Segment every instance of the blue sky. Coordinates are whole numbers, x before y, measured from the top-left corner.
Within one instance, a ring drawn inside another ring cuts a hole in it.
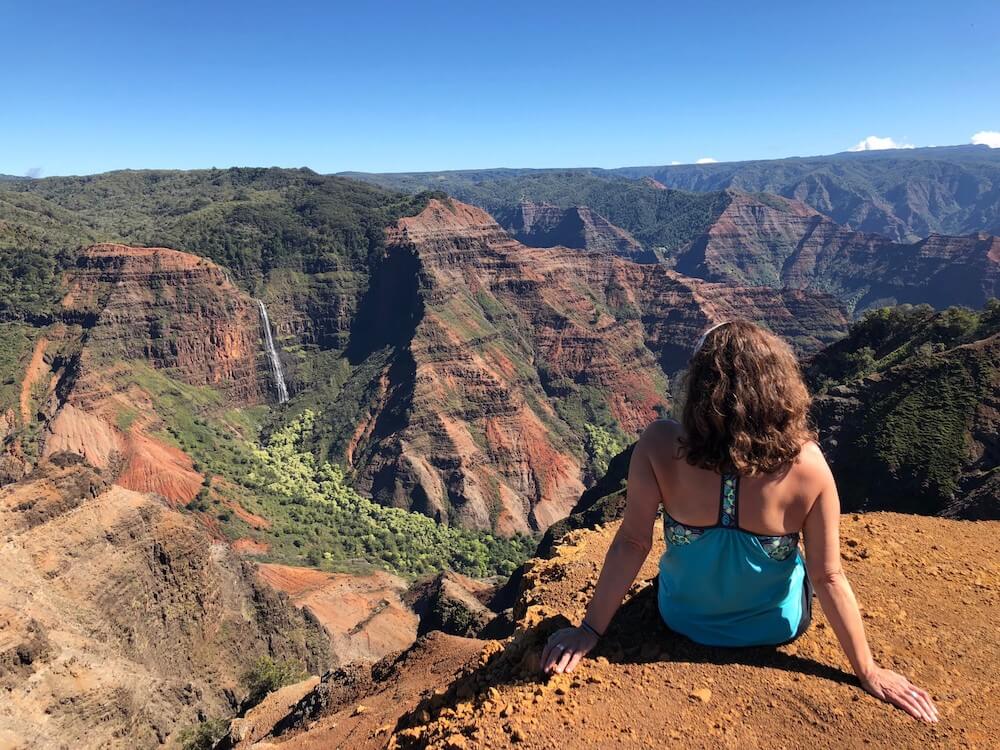
[[[949,2],[730,3],[620,2],[341,2],[56,2],[0,0],[4,61],[0,69],[0,173],[82,174],[121,168],[191,168],[239,165],[308,166],[319,171],[398,171],[509,166],[615,166],[809,155],[843,151],[871,135],[920,146],[966,143],[979,131],[1000,131],[1000,1]]]

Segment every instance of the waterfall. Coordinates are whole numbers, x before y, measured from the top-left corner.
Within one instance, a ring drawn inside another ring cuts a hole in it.
[[[283,373],[282,365],[275,347],[269,317],[264,302],[258,299],[257,303],[264,333],[264,341],[278,395],[279,405],[288,401],[289,396]]]

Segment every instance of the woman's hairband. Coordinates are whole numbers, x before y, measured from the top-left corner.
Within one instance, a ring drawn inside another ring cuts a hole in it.
[[[693,354],[697,354],[705,342],[709,334],[718,328],[728,323],[730,321],[723,321],[713,325],[702,334],[698,340],[693,350]]]

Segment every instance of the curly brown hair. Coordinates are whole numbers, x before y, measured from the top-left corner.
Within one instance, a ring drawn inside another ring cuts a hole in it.
[[[680,453],[689,464],[718,472],[751,475],[776,473],[789,467],[807,441],[815,439],[815,431],[809,426],[808,416],[811,400],[794,353],[784,340],[763,328],[748,321],[734,320],[709,330],[692,356],[686,375],[686,394],[682,417],[684,435],[680,439]]]

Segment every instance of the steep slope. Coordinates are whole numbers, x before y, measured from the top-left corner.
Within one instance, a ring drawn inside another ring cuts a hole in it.
[[[912,244],[898,244],[878,235],[864,234],[845,229],[800,202],[771,196],[730,192],[731,200],[709,230],[671,257],[676,269],[691,276],[743,284],[816,288],[836,294],[852,311],[898,303],[928,303],[940,308],[955,304],[981,306],[986,300],[1000,294],[1000,238],[987,235],[960,237],[933,236]]]
[[[510,238],[484,211],[456,202],[433,200],[419,216],[400,220],[388,239],[386,268],[406,269],[417,288],[399,289],[399,272],[375,284],[386,296],[376,297],[376,309],[386,309],[390,298],[407,305],[413,330],[398,345],[396,358],[376,372],[370,411],[344,449],[363,488],[385,503],[418,509],[443,520],[505,532],[543,529],[566,513],[583,489],[583,480],[604,470],[596,461],[598,438],[625,441],[668,406],[665,374],[678,369],[699,332],[711,322],[738,314],[761,320],[796,339],[807,352],[838,336],[845,320],[829,297],[808,292],[732,286],[685,278],[657,264],[641,265],[600,252],[528,248]]]
[[[530,247],[549,247],[562,246],[570,248],[600,251],[642,262],[656,260],[652,252],[644,250],[635,238],[586,206],[575,206],[564,208],[551,204],[523,201],[511,210],[495,212],[494,216],[502,227],[517,240]]]
[[[209,389],[219,399],[219,407],[256,405],[268,398],[269,374],[263,362],[261,325],[255,302],[233,285],[222,268],[205,259],[169,249],[98,245],[81,250],[77,264],[60,285],[64,296],[53,314],[59,321],[42,329],[24,373],[20,395],[20,424],[8,430],[6,450],[29,461],[63,451],[74,451],[110,475],[121,486],[143,492],[154,492],[180,505],[192,501],[206,480],[189,456],[166,433],[181,431],[157,386],[167,382]]]
[[[783,747],[991,747],[1000,725],[996,692],[1000,654],[989,612],[1000,603],[998,525],[877,513],[842,517],[845,569],[857,591],[867,628],[878,660],[905,673],[932,692],[943,717],[937,726],[920,723],[861,692],[825,618],[817,609],[811,629],[795,644],[774,648],[723,650],[701,647],[668,631],[660,621],[650,580],[663,547],[660,533],[637,583],[600,645],[571,675],[543,677],[538,670],[541,651],[549,632],[581,616],[601,561],[619,522],[573,532],[562,538],[550,559],[529,562],[515,610],[519,627],[512,640],[471,647],[475,642],[437,636],[419,642],[409,653],[348,681],[334,675],[299,703],[260,746],[294,749],[347,745],[358,748],[495,747],[549,748],[570,742],[575,747],[646,747],[677,743],[699,748],[770,746]]]
[[[925,306],[874,311],[852,327],[848,337],[818,354],[808,366],[808,376],[819,393],[814,410],[823,445],[835,471],[846,509],[888,509],[974,519],[1000,519],[1000,304],[994,299],[980,314],[958,308],[936,313]]]
[[[109,485],[101,475],[68,454],[59,454],[24,481],[0,490],[0,601],[0,681],[5,697],[0,703],[0,736],[7,747],[151,748],[169,743],[179,730],[206,717],[231,714],[242,697],[241,676],[261,655],[293,660],[310,670],[322,670],[329,658],[325,637],[316,622],[295,610],[284,597],[255,582],[252,569],[224,546],[214,542],[189,518],[152,497]]]

